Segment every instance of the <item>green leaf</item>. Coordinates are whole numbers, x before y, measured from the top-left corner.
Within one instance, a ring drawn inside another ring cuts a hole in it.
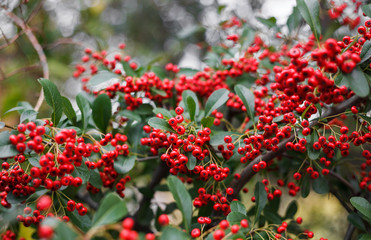
[[[325,194],[329,192],[329,185],[327,180],[321,175],[318,178],[313,180],[313,182],[312,187],[315,192],[319,194]]]
[[[234,89],[239,98],[241,99],[244,104],[245,108],[246,106],[246,111],[249,118],[254,122],[255,108],[255,98],[253,93],[249,89],[242,85],[236,85]]]
[[[63,96],[62,95],[63,112],[64,112],[66,116],[72,124],[76,125],[77,118],[76,115],[75,110],[74,110],[72,105],[69,99]]]
[[[199,72],[199,70],[190,68],[180,68],[179,72],[177,73],[180,75],[185,75],[189,77],[192,77]]]
[[[189,96],[192,97],[195,103],[195,115],[197,116],[199,112],[199,104],[198,99],[196,95],[193,91],[187,90],[182,92],[182,100],[179,105],[180,106],[184,106],[184,111],[185,109],[188,113],[189,112],[188,110],[189,108],[187,103],[187,99]]]
[[[213,127],[214,119],[213,117],[204,117],[203,119],[202,117],[201,123],[203,127],[208,127],[209,129],[212,125]]]
[[[103,198],[99,205],[99,207],[94,216],[92,222],[92,227],[96,227],[109,224],[115,223],[123,218],[128,212],[126,205],[123,199],[122,199],[115,193],[110,192]]]
[[[189,170],[193,170],[195,168],[197,161],[197,159],[192,155],[191,154],[188,158],[188,161],[186,165],[188,169]]]
[[[288,28],[290,33],[299,26],[300,22],[301,22],[302,18],[299,11],[297,6],[296,5],[293,9],[293,12],[291,14],[288,18],[286,24]]]
[[[296,213],[298,209],[298,206],[296,200],[293,200],[289,205],[286,210],[285,217],[283,218],[288,219],[292,219]]]
[[[232,142],[234,142],[237,138],[241,136],[241,133],[235,132],[219,131],[221,132],[216,132],[215,134],[210,137],[210,145],[216,146],[220,145],[225,144],[224,139],[224,137],[228,135],[232,137]]]
[[[227,220],[231,225],[236,224],[240,224],[241,220],[246,219],[246,214],[243,214],[240,212],[233,211],[229,213],[227,217]]]
[[[26,109],[28,110],[24,110],[21,114],[20,121],[21,123],[25,121],[26,120],[31,121],[35,120],[38,113],[38,112],[32,109]]]
[[[306,175],[301,179],[303,179],[301,185],[301,195],[304,199],[305,198],[309,195],[310,191],[310,181],[308,175]]]
[[[267,203],[267,192],[266,192],[264,184],[260,182],[257,182],[255,186],[254,196],[255,196],[256,209],[255,214],[255,218],[254,223],[258,222],[260,216],[262,211],[266,205]]]
[[[272,28],[277,26],[276,23],[276,19],[275,17],[265,18],[257,17],[256,19],[260,22],[268,27],[268,28]]]
[[[69,212],[71,211],[66,211],[66,215],[70,218],[71,223],[75,226],[76,226],[82,230],[82,231],[87,232],[90,228],[91,230],[91,220],[89,216],[88,215],[80,216],[77,211]]]
[[[140,115],[135,112],[128,110],[123,110],[119,112],[119,115],[122,116],[127,117],[129,119],[134,120],[140,122],[141,120],[141,119]]]
[[[309,158],[309,159],[313,160],[317,160],[319,158],[321,151],[319,150],[315,150],[313,147],[313,143],[318,141],[318,134],[314,131],[313,131],[310,136],[310,140],[307,147],[307,154]]]
[[[317,0],[296,0],[297,6],[302,16],[307,23],[310,27],[313,33],[317,40],[318,42],[321,34],[321,27],[319,17],[320,10],[319,1]]]
[[[153,117],[149,119],[148,124],[152,127],[158,129],[164,130],[175,133],[174,129],[172,128],[168,122],[164,119],[159,118],[155,117]]]
[[[263,212],[264,214],[265,219],[270,223],[277,224],[283,223],[282,222],[282,218],[275,212],[269,211],[266,207]]]
[[[83,93],[79,93],[76,97],[76,101],[81,113],[81,117],[82,127],[84,133],[87,128],[89,120],[90,112],[91,109],[88,100],[81,94]]]
[[[354,91],[355,94],[361,97],[365,97],[369,95],[370,87],[368,81],[365,76],[360,67],[356,67],[352,72],[351,74],[343,74],[349,83],[350,88]]]
[[[361,52],[360,56],[361,60],[359,63],[360,64],[361,64],[366,61],[371,57],[371,43],[370,41],[366,41],[363,46]]]
[[[119,156],[117,160],[114,163],[114,168],[118,174],[124,174],[128,172],[133,168],[135,164],[136,156],[132,155],[127,157]]]
[[[88,183],[89,181],[93,186],[97,188],[101,188],[103,185],[99,172],[97,169],[93,169],[95,170],[90,170],[90,175]]]
[[[357,240],[371,240],[371,234],[364,234]]]
[[[355,212],[351,212],[348,216],[347,218],[349,222],[359,229],[364,230],[362,231],[366,231],[366,228],[364,222],[363,222],[361,217],[356,213]]]
[[[350,200],[351,204],[365,217],[365,219],[371,222],[371,205],[369,201],[362,197],[352,197]]]
[[[53,111],[52,116],[52,121],[54,124],[54,126],[57,126],[59,122],[63,112],[63,106],[62,99],[60,93],[58,89],[54,83],[47,79],[42,78],[38,80],[41,85],[42,85],[45,98],[47,104],[51,107]]]
[[[21,195],[17,197],[14,195],[13,195],[12,191],[8,193],[6,198],[7,202],[9,202],[11,204],[17,204],[22,202],[26,200],[27,198],[26,196],[22,195]]]
[[[183,216],[183,220],[186,230],[189,231],[190,229],[192,217],[192,201],[191,197],[189,193],[182,182],[176,177],[174,176],[169,176],[167,179],[167,183],[172,194],[175,200],[180,211],[182,212]]]
[[[20,153],[17,151],[15,146],[10,144],[6,144],[8,145],[1,145],[0,148],[0,158],[8,158],[16,156],[16,155]]]
[[[168,239],[185,240],[190,239],[190,237],[184,232],[176,228],[170,226],[166,226],[163,230],[161,236],[160,235],[160,240],[170,240]]]
[[[104,70],[102,71],[100,71],[96,74],[92,76],[87,85],[87,86],[92,87],[90,86],[95,86],[107,81],[112,80],[110,79],[120,78],[120,76],[110,71]]]
[[[54,229],[54,233],[53,240],[75,239],[79,238],[78,237],[77,233],[64,222],[61,221],[56,218],[52,217],[48,217],[44,220],[42,221],[42,225],[46,225],[51,227]]]
[[[73,173],[72,171],[72,176],[75,177],[80,177],[82,179],[82,183],[85,184],[90,178],[90,171],[84,162],[83,164],[82,162],[81,166],[77,167],[75,167]]]
[[[137,73],[131,68],[129,63],[127,62],[123,61],[120,63],[122,63],[125,73],[128,76],[137,76]]]
[[[96,98],[93,103],[92,110],[92,115],[94,122],[96,125],[103,133],[106,132],[107,127],[109,123],[109,121],[112,115],[112,107],[110,98],[105,94],[101,94],[96,97]]]
[[[212,112],[214,110],[218,108],[223,105],[227,101],[229,97],[228,98],[229,91],[226,89],[220,89],[215,91],[209,96],[209,97],[205,105],[205,116],[209,116]]]
[[[246,217],[246,209],[244,205],[239,201],[232,201],[232,204],[231,202],[230,207],[232,212],[237,212],[241,213],[245,215],[245,219]]]
[[[164,116],[162,117],[165,117],[169,119],[173,117],[173,116],[170,111],[166,110],[168,109],[160,108],[154,108],[153,111],[153,113],[157,114],[156,115],[160,113]]]
[[[30,157],[28,160],[28,161],[32,166],[36,167],[41,168],[41,166],[39,162],[39,158],[40,159],[37,155],[36,157]],[[75,168],[76,170],[76,167]]]
[[[366,4],[368,5],[362,5],[362,8],[361,6],[363,13],[364,13],[369,17],[371,18],[371,4]]]
[[[164,90],[158,89],[155,87],[151,87],[150,90],[153,96],[154,95],[159,95],[163,97],[166,97],[167,95],[167,94]]]
[[[191,96],[188,96],[186,100],[187,104],[186,103],[187,109],[185,109],[189,112],[191,121],[194,121],[195,120],[196,104],[194,100]]]

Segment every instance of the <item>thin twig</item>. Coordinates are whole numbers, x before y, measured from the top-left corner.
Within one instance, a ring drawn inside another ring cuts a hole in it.
[[[346,234],[345,235],[344,240],[351,240],[352,238],[352,236],[355,230],[355,226],[351,224],[349,224],[347,230]]]
[[[68,38],[61,38],[63,39],[59,39],[53,43],[43,46],[48,49],[51,49],[63,44],[67,44],[76,45],[80,46],[85,47],[85,45],[83,43],[74,41],[72,39]]]
[[[21,19],[13,13],[11,12],[6,12],[7,16],[18,26],[23,30],[37,53],[39,57],[40,63],[42,67],[43,73],[43,77],[47,79],[49,79],[49,69],[46,57],[44,52],[40,44],[30,28],[24,23],[22,19]],[[44,99],[44,94],[42,90],[41,89],[40,94],[34,109],[37,111],[39,110]]]
[[[158,156],[148,156],[150,157],[138,158],[137,159],[138,162],[142,162],[150,160],[160,159],[159,158]]]
[[[28,71],[36,68],[40,66],[38,63],[32,65],[19,68],[5,75],[5,73],[3,76],[3,73],[0,68],[0,74],[2,78],[3,79],[0,79],[1,80],[4,80],[19,73]]]

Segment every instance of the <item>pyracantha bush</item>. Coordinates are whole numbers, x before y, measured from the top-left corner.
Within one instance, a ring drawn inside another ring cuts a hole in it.
[[[274,25],[277,32],[273,41],[266,41],[267,35],[250,29],[245,20],[234,17],[220,25],[226,34],[224,44],[210,48],[205,61],[208,65],[200,70],[182,68],[173,63],[162,66],[141,66],[125,53],[126,44],[120,44],[113,55],[106,51],[97,51],[87,48],[73,75],[84,86],[76,98],[77,109],[73,107],[69,99],[62,96],[53,82],[47,79],[39,79],[46,102],[52,110],[51,117],[37,118],[28,105],[13,109],[21,112],[21,122],[14,127],[3,124],[8,129],[0,133],[1,176],[0,180],[1,216],[4,228],[3,239],[15,239],[23,226],[35,229],[35,236],[45,239],[90,239],[95,237],[129,239],[325,239],[300,226],[304,220],[296,214],[300,199],[308,196],[311,191],[335,196],[349,213],[350,226],[345,239],[357,236],[361,239],[369,239],[371,214],[370,196],[371,186],[371,119],[368,114],[370,110],[371,7],[355,1],[350,5],[331,2],[321,12],[318,0],[299,0],[287,23],[288,34],[280,33],[280,26]],[[319,14],[327,16],[338,25],[357,30],[355,34],[336,39],[327,36],[321,29]],[[157,192],[171,192],[174,201],[164,207],[152,200]],[[294,38],[293,31],[301,31],[299,21],[306,21],[313,33],[307,37]],[[281,198],[290,202],[283,216],[279,211]],[[15,213],[16,222],[3,220],[11,212]],[[260,19],[263,24],[273,27],[269,19]],[[358,15],[361,5],[365,21]],[[249,182],[251,199],[242,196],[249,192]]]

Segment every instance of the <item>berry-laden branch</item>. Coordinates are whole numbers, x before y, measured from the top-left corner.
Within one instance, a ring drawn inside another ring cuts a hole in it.
[[[253,164],[257,164],[261,161],[267,162],[283,153],[285,150],[286,143],[294,140],[295,136],[293,135],[287,139],[279,144],[278,145],[278,150],[274,152],[275,151],[270,151],[255,159],[248,164],[242,171],[240,175],[240,179],[234,179],[229,186],[234,189],[234,194],[229,195],[229,200],[235,199],[243,187],[256,173],[253,169]],[[348,108],[359,104],[363,99],[356,95],[355,95],[347,100],[335,106],[328,109],[322,116],[322,118],[330,118],[343,112]],[[317,120],[310,123],[310,129],[321,123]]]
[[[46,56],[39,42],[29,26],[25,24],[23,20],[11,12],[6,12],[6,15],[18,26],[22,29],[31,43],[33,47],[37,53],[39,57],[40,63],[42,67],[43,74],[43,78],[48,79],[49,79],[49,69],[47,61]],[[34,109],[37,111],[39,110],[44,99],[44,94],[42,90],[41,89],[40,94]]]

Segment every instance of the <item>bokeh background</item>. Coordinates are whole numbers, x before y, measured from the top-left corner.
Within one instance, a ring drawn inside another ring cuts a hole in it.
[[[138,62],[144,64],[155,61],[162,67],[168,62],[177,63],[180,67],[203,68],[203,61],[207,47],[217,45],[224,41],[226,36],[219,23],[235,15],[245,20],[252,29],[262,29],[266,32],[275,32],[256,20],[256,17],[275,17],[278,25],[285,24],[295,5],[295,0],[103,0],[31,0],[26,4],[21,5],[19,0],[0,0],[0,111],[1,121],[5,121],[10,125],[18,123],[19,117],[16,113],[10,113],[3,117],[3,113],[15,106],[21,101],[28,101],[34,106],[39,96],[40,87],[36,80],[43,75],[37,54],[27,38],[19,28],[4,13],[10,10],[27,22],[39,41],[45,52],[50,70],[50,79],[56,83],[63,94],[72,99],[80,90],[80,82],[72,77],[75,66],[80,60],[86,47],[96,50],[106,49],[112,56],[118,50],[117,45],[123,42],[127,45],[125,52]],[[296,198],[299,203],[299,211],[296,215],[304,218],[304,226],[310,228],[316,235],[333,239],[340,239],[345,233],[347,224],[346,213],[336,199],[330,195],[322,196],[312,193],[307,199]],[[287,197],[282,199],[282,213],[292,199]],[[247,206],[251,197],[250,193],[243,198]],[[43,105],[40,111],[40,115],[49,110]],[[303,27],[304,33],[309,35],[309,27]],[[343,36],[340,28],[338,35]],[[283,27],[283,32],[288,30]]]

